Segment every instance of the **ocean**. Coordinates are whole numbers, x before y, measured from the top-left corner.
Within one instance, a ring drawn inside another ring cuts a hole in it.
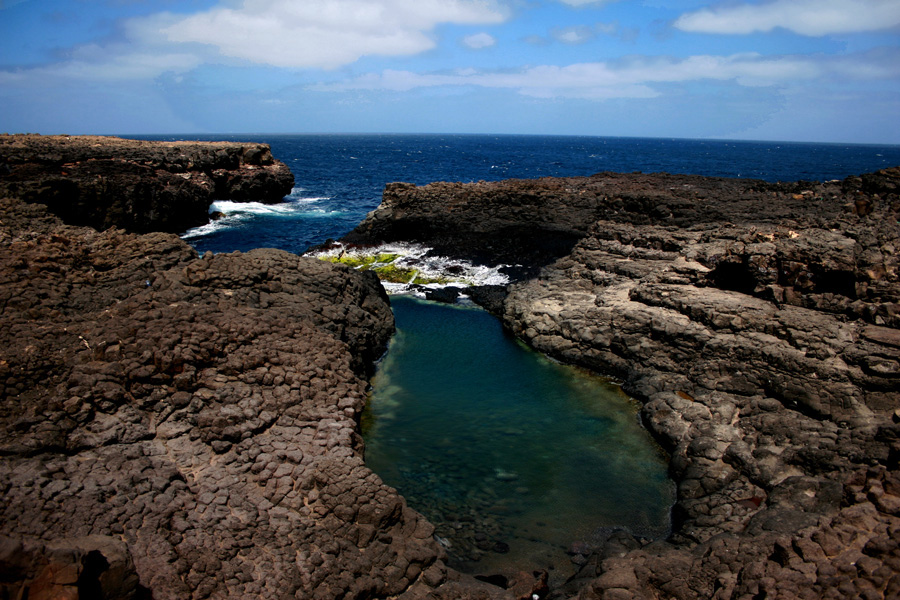
[[[436,181],[470,181],[553,176],[587,176],[601,171],[630,172],[661,172],[761,179],[766,181],[831,180],[900,165],[900,146],[594,137],[491,135],[347,135],[240,135],[132,136],[160,140],[190,139],[263,142],[271,145],[274,156],[287,164],[295,175],[296,186],[283,205],[217,203],[215,209],[228,215],[225,219],[188,233],[186,239],[200,251],[224,252],[270,246],[301,254],[311,246],[347,233],[379,204],[385,183],[399,181],[421,185]]]
[[[451,567],[482,574],[547,568],[557,583],[576,572],[568,551],[574,547],[588,547],[619,527],[647,539],[666,537],[675,488],[667,478],[667,459],[639,423],[637,403],[609,381],[546,359],[508,336],[494,317],[472,307],[446,306],[396,295],[392,300],[398,331],[374,378],[370,400],[362,421],[367,464],[436,526],[436,539],[446,547]],[[308,135],[224,136],[188,136],[192,138],[269,142],[275,157],[287,163],[296,177],[295,187],[283,204],[235,203],[223,198],[211,207],[227,216],[183,235],[199,251],[228,252],[269,246],[297,253],[352,230],[379,202],[384,184],[390,182],[468,181],[587,175],[604,171],[678,173],[782,181],[838,179],[900,164],[900,146],[889,146],[618,138],[467,135]],[[147,139],[182,139],[159,136]]]

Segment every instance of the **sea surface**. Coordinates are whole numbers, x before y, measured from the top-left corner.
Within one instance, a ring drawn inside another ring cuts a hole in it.
[[[188,139],[268,142],[275,157],[287,164],[295,175],[296,186],[284,205],[270,206],[260,204],[238,205],[224,200],[215,208],[229,217],[196,231],[187,238],[199,251],[225,252],[271,246],[299,254],[329,238],[338,238],[352,229],[379,204],[385,183],[399,181],[422,185],[436,181],[470,181],[553,176],[585,176],[604,171],[627,172],[663,172],[714,176],[755,178],[768,181],[831,180],[900,165],[900,146],[559,136],[473,135],[397,135],[238,135],[130,136],[166,140]]]
[[[475,308],[432,304],[408,297],[393,296],[392,304],[399,329],[378,371],[363,422],[367,464],[433,522],[454,566],[475,573],[547,567],[559,578],[575,571],[567,551],[593,543],[618,526],[647,539],[666,535],[674,488],[666,477],[666,458],[639,423],[637,404],[608,381],[546,359],[507,336],[496,319]],[[234,203],[223,197],[211,207],[227,217],[183,234],[200,251],[226,252],[270,246],[297,253],[352,230],[378,203],[387,182],[475,181],[552,176],[584,176],[604,171],[681,173],[781,181],[838,179],[900,164],[900,146],[581,137],[471,135],[195,135],[147,137],[143,139],[196,139],[264,142],[294,171],[296,186],[282,204]]]

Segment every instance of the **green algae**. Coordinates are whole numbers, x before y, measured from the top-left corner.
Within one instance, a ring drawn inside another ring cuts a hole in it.
[[[393,264],[403,255],[391,253],[363,254],[354,252],[355,253],[343,253],[339,255],[325,255],[318,258],[334,263],[340,263],[362,271],[371,270],[384,282],[403,284],[414,284],[423,285],[452,283],[452,280],[444,277],[430,277],[420,274],[417,269],[400,266]]]

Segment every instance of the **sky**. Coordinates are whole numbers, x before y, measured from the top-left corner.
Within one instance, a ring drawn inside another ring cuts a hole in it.
[[[693,138],[900,144],[900,0],[644,0],[0,0],[0,132],[58,134],[320,133],[491,133]]]

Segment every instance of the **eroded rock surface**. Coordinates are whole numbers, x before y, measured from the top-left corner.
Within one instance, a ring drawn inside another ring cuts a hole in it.
[[[435,245],[440,253],[489,262],[521,261],[520,282],[511,285],[504,300],[491,303],[511,331],[544,353],[621,379],[627,391],[643,401],[643,422],[672,454],[670,473],[679,486],[671,538],[638,548],[619,539],[579,555],[582,571],[560,594],[589,598],[886,598],[900,595],[900,481],[897,474],[900,440],[900,285],[896,250],[900,244],[900,168],[834,182],[782,184],[685,176],[600,174],[595,177],[469,184],[393,185],[386,187],[384,201],[348,239],[355,242],[407,239]]]
[[[289,598],[385,597],[449,583],[432,527],[363,464],[357,420],[365,402],[366,371],[383,351],[394,323],[382,289],[373,275],[275,250],[199,257],[173,234],[139,235],[66,226],[39,205],[8,199],[0,201],[0,485],[0,595],[70,593],[68,597],[95,598],[82,587],[119,584],[115,597],[185,598],[229,597]]]
[[[95,136],[0,135],[0,197],[10,196],[47,205],[67,223],[103,229],[116,227],[135,232],[161,231],[179,233],[208,222],[208,210],[212,201],[218,199],[276,203],[290,193],[294,180],[288,167],[273,157],[268,145],[224,142],[155,142]]]

